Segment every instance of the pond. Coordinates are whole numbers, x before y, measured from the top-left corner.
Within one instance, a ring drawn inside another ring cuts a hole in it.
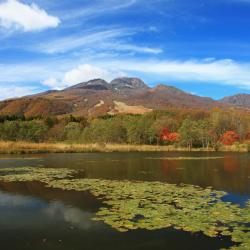
[[[67,154],[21,155],[0,155],[0,234],[1,248],[14,250],[19,249],[54,249],[80,249],[129,249],[191,249],[249,249],[250,243],[250,201],[250,154],[244,153],[183,153],[170,152],[166,153],[101,153]]]

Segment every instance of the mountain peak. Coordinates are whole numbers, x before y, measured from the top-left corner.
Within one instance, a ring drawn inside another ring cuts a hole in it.
[[[90,81],[80,83],[73,86],[67,89],[84,89],[101,90],[105,90],[109,89],[109,85],[105,80],[101,79],[95,79],[91,80],[88,80]]]
[[[106,90],[110,89],[117,90],[136,89],[140,89],[145,90],[150,88],[142,81],[142,80],[138,78],[121,77],[113,80],[109,83],[102,79],[95,79],[80,83],[66,89],[66,90],[71,89],[83,89],[102,90]]]
[[[109,83],[102,79],[94,79],[89,81],[83,82],[61,91],[50,91],[30,96],[12,100],[0,102],[0,114],[4,115],[23,114],[29,116],[34,115],[69,115],[67,114],[83,115],[87,117],[94,117],[100,115],[108,114],[112,111],[114,114],[134,112],[136,110],[144,110],[166,110],[170,108],[187,109],[201,109],[208,110],[216,107],[227,108],[237,106],[246,110],[250,109],[250,94],[240,94],[230,97],[226,97],[220,101],[216,101],[210,98],[193,95],[177,88],[169,85],[160,84],[152,88],[148,87],[143,81],[138,78],[121,77],[115,79]]]
[[[124,89],[147,89],[149,88],[142,80],[138,78],[120,77],[121,78],[117,78],[111,81],[110,83],[113,89],[119,89],[117,90]]]

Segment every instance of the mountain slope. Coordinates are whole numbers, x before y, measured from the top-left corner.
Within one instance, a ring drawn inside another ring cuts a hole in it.
[[[238,106],[241,107],[246,108],[250,108],[250,94],[236,94],[238,95],[228,96],[230,97],[225,97],[222,99],[220,101],[225,104]]]
[[[210,98],[192,95],[174,87],[163,85],[159,85],[153,88],[148,87],[142,80],[135,78],[128,78],[124,77],[115,79],[109,83],[101,79],[96,79],[78,84],[60,91],[50,91],[17,99],[4,101],[0,102],[0,114],[23,114],[28,116],[39,115],[47,116],[50,115],[62,115],[69,114],[89,116],[97,116],[106,114],[129,113],[141,113],[150,112],[154,109],[180,108],[183,109],[210,109],[216,107],[223,107],[223,104]]]
[[[110,84],[112,88],[112,89],[116,90],[131,89],[149,89],[149,88],[141,79],[137,78],[131,78],[123,77],[121,78],[117,78],[111,81]]]

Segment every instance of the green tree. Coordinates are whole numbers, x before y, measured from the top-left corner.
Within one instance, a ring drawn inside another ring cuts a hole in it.
[[[181,137],[181,143],[185,145],[189,148],[191,149],[194,145],[195,142],[197,138],[197,125],[195,121],[192,121],[189,117],[182,122],[181,126],[178,131]]]
[[[212,143],[213,135],[213,131],[211,131],[211,124],[209,120],[207,119],[203,119],[205,120],[198,120],[195,125],[194,123],[195,129],[194,133],[196,133],[196,141],[197,139],[199,144],[200,143],[204,149],[205,147],[208,148]]]
[[[82,132],[82,128],[80,124],[76,122],[71,122],[67,124],[64,129],[64,138],[68,141],[75,142],[79,142]]]
[[[130,117],[130,119],[126,121],[126,126],[125,124],[127,131],[128,142],[132,144],[152,144],[152,143],[154,139],[154,133],[152,133],[152,125],[155,121],[153,116],[147,115],[144,115],[140,116]]]
[[[85,128],[82,137],[83,141],[91,143],[95,142],[110,143],[122,143],[126,142],[126,134],[127,134],[126,130],[121,121],[113,119],[96,119],[91,122],[89,126]]]

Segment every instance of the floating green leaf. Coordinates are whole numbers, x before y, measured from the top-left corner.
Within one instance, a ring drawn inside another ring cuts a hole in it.
[[[51,168],[23,167],[19,167],[17,168],[0,168],[0,181],[10,182],[21,181],[39,181],[44,183],[48,183],[51,181],[58,179],[62,179],[72,177],[77,173],[77,171],[64,168],[57,169],[55,168]]]
[[[25,168],[16,168],[0,169],[0,180],[5,181],[40,181],[45,183],[48,187],[59,188],[65,190],[88,191],[99,199],[103,201],[104,206],[100,208],[93,220],[102,221],[121,232],[125,232],[130,230],[141,229],[153,230],[171,227],[189,232],[201,232],[209,237],[226,236],[230,236],[234,242],[239,244],[230,249],[250,249],[250,231],[249,227],[250,219],[250,201],[247,202],[246,207],[242,208],[229,202],[223,202],[221,198],[227,193],[220,191],[216,191],[211,188],[202,188],[198,186],[188,185],[178,185],[159,182],[145,182],[92,179],[74,179],[73,176],[78,172],[74,170],[64,169],[32,168],[27,167]]]

